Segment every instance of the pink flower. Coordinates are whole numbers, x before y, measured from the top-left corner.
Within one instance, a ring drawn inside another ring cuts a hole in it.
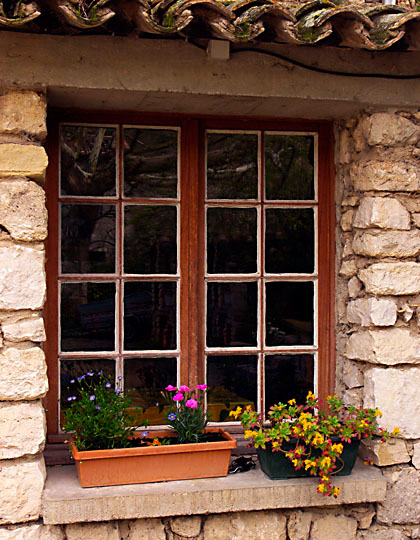
[[[185,406],[191,408],[196,408],[198,404],[196,400],[192,399],[190,399],[186,401]]]
[[[189,392],[190,390],[190,388],[188,386],[182,385],[179,387],[179,391],[182,392]]]
[[[165,389],[165,390],[170,391],[176,391],[177,389],[177,388],[171,385],[168,385]]]
[[[184,399],[184,395],[180,392],[178,392],[178,393],[174,395],[172,399],[175,401],[182,401]]]
[[[207,389],[207,385],[205,384],[201,384],[203,385],[197,385],[197,390],[205,390]]]

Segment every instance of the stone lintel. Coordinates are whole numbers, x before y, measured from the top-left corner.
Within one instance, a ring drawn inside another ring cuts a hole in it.
[[[173,516],[275,509],[323,507],[381,501],[385,498],[386,482],[379,470],[365,466],[359,459],[351,476],[336,477],[333,482],[342,490],[337,499],[316,494],[317,478],[305,478],[282,480],[270,480],[259,469],[221,478],[192,480],[96,488],[81,488],[79,484],[74,466],[51,467],[48,472],[41,513],[45,524],[65,524],[70,523]]]

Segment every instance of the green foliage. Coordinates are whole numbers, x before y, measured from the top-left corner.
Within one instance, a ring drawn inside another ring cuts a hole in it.
[[[73,431],[73,440],[78,450],[93,450],[119,448],[132,446],[130,438],[136,428],[132,426],[133,420],[133,413],[127,412],[131,402],[130,398],[122,393],[120,388],[114,389],[112,384],[102,372],[96,374],[91,371],[71,382],[69,389],[69,396],[66,400],[71,404],[65,411],[64,431]]]
[[[205,409],[205,397],[207,389],[207,385],[197,385],[195,391],[182,384],[179,388],[169,385],[162,393],[165,398],[171,407],[170,413],[168,415],[168,424],[176,430],[179,443],[197,443],[202,441],[205,435],[204,431],[209,420],[209,416]]]

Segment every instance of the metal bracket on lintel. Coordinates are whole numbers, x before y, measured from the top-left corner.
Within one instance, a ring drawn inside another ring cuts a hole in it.
[[[207,48],[207,53],[210,58],[214,60],[230,60],[230,42],[226,40],[209,40]]]

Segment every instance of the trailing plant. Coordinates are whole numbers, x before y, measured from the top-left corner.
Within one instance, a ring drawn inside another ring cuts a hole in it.
[[[209,421],[209,416],[205,409],[205,398],[208,386],[204,385],[197,385],[195,389],[191,389],[187,386],[183,385],[176,387],[170,385],[166,387],[162,394],[171,406],[168,416],[168,424],[176,430],[179,443],[197,443],[203,440],[205,435],[204,431]]]
[[[128,411],[131,401],[129,397],[123,394],[121,388],[115,387],[110,380],[101,372],[97,373],[90,371],[84,375],[70,381],[68,402],[69,406],[64,412],[64,430],[73,432],[73,441],[78,450],[93,450],[119,448],[132,446],[131,438],[135,430],[133,423],[133,410]],[[134,414],[140,414],[137,409]]]
[[[297,405],[296,400],[292,399],[285,404],[280,402],[269,409],[267,422],[249,406],[244,408],[239,407],[230,413],[235,419],[239,418],[245,429],[245,438],[251,439],[255,447],[264,449],[268,446],[274,452],[283,452],[297,470],[304,468],[309,474],[319,477],[317,491],[326,496],[338,496],[340,489],[332,485],[332,476],[339,471],[342,465],[341,455],[343,451],[343,443],[349,443],[355,439],[370,439],[374,434],[385,440],[400,433],[397,427],[392,433],[376,426],[375,418],[383,415],[378,409],[360,408],[344,405],[337,395],[327,396],[326,407],[320,408],[320,403],[313,393],[309,392],[304,405]],[[293,447],[290,451],[282,449],[283,441],[293,441]]]

